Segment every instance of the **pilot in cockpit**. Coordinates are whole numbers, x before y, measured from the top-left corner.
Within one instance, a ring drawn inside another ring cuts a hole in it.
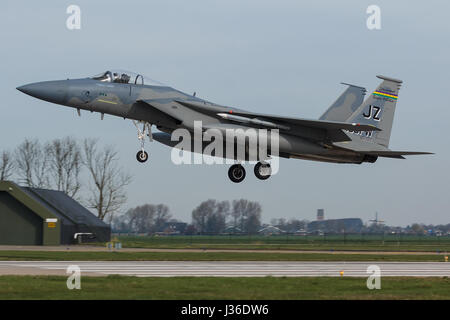
[[[118,83],[128,83],[130,79],[130,76],[124,73],[120,74],[115,72],[114,74],[113,72],[113,82]]]
[[[103,76],[96,78],[99,79],[101,81],[108,82],[112,82],[111,75],[109,72],[106,72]]]
[[[120,82],[120,77],[118,73],[114,72],[113,75],[112,83],[113,82]]]
[[[124,83],[129,83],[130,77],[130,76],[124,73],[121,75],[121,82]]]

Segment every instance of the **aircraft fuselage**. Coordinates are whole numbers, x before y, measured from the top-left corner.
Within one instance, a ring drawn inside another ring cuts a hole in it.
[[[22,92],[37,98],[50,102],[78,109],[105,114],[146,122],[157,127],[162,132],[153,134],[155,140],[172,147],[176,145],[170,138],[170,133],[177,128],[194,129],[194,121],[201,121],[212,126],[227,122],[210,115],[194,110],[178,103],[174,104],[173,100],[204,104],[212,109],[216,114],[221,112],[227,114],[242,110],[221,106],[182,92],[167,86],[159,86],[125,83],[103,82],[87,78],[85,79],[77,79],[41,82],[29,84],[18,88]],[[363,155],[355,152],[337,148],[326,145],[326,138],[321,131],[309,128],[305,128],[293,135],[286,132],[282,127],[279,131],[279,156],[289,158],[342,163],[361,163],[369,160]],[[161,106],[173,111],[173,114],[179,114],[182,121],[161,111]],[[258,128],[257,124],[246,123],[245,125],[236,124],[239,128]],[[152,103],[159,104],[160,108],[151,108]],[[142,103],[143,99],[148,103]]]

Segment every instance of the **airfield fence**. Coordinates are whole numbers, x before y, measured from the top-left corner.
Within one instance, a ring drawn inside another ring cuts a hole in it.
[[[260,235],[223,234],[219,235],[151,235],[115,234],[123,243],[146,244],[150,246],[167,245],[192,245],[197,244],[238,245],[265,245],[290,244],[294,245],[313,244],[357,244],[368,245],[372,244],[377,245],[443,245],[450,246],[450,235],[441,236],[427,235],[393,234],[385,234],[361,233],[359,234],[334,234],[312,235],[299,235],[289,234],[264,236]]]

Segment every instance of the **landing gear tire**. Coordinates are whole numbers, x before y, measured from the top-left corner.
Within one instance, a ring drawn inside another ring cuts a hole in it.
[[[241,182],[245,179],[246,173],[246,172],[243,166],[239,164],[235,164],[230,167],[228,171],[228,175],[229,177],[232,182],[237,183]]]
[[[269,178],[271,175],[271,169],[270,165],[271,164],[258,162],[255,166],[254,169],[254,173],[257,178],[261,180],[265,180]]]
[[[137,162],[138,161],[142,163],[146,162],[148,159],[148,153],[146,151],[140,150],[136,155]]]
[[[145,140],[145,136],[148,136],[150,141],[153,141],[151,129],[151,124],[147,122],[139,121],[144,123],[143,124],[142,129],[139,128],[139,122],[133,120],[133,124],[134,124],[138,132],[138,138],[141,144],[141,149],[136,155],[136,159],[141,163],[145,163],[148,159],[148,153],[144,150]]]

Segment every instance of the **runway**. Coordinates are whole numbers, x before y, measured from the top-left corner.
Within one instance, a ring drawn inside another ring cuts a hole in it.
[[[273,262],[256,261],[252,262],[240,262],[224,261],[218,262],[208,261],[74,261],[0,261],[0,275],[10,274],[53,275],[66,275],[67,266],[74,265],[79,266],[82,275],[98,276],[113,275],[122,275],[144,277],[168,277],[183,276],[206,277],[262,277],[266,276],[283,277],[314,277],[319,276],[340,277],[342,272],[344,277],[368,277],[367,268],[372,265],[378,266],[381,271],[381,276],[398,276],[435,277],[450,276],[450,263],[440,262],[289,262],[285,261]]]

